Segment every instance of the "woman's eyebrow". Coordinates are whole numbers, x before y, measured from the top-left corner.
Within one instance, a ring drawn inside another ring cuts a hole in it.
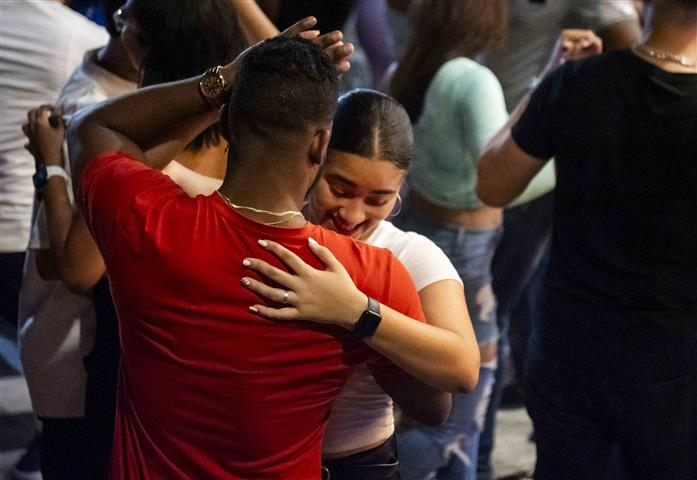
[[[328,180],[337,182],[345,184],[349,186],[355,187],[359,186],[358,185],[342,176],[338,174],[328,174],[324,176]]]
[[[338,174],[328,174],[324,176],[326,180],[334,182],[338,182],[354,188],[358,186],[357,184],[353,182]],[[389,195],[394,194],[399,192],[397,190],[381,189],[379,190],[373,190],[368,193],[376,195]]]

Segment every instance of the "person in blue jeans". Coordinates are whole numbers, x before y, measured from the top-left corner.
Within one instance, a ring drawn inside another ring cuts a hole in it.
[[[402,473],[405,479],[426,479],[436,471],[438,479],[476,479],[476,464],[479,436],[482,429],[495,374],[496,359],[483,361],[480,368],[478,386],[469,394],[454,394],[452,411],[445,423],[439,426],[419,424],[398,431],[397,435],[402,465]],[[443,250],[457,270],[465,286],[465,296],[468,300],[468,309],[480,346],[496,345],[497,327],[495,316],[495,302],[491,288],[491,277],[490,268],[494,250],[502,232],[501,227],[489,229],[473,229],[444,226],[421,219],[410,211],[399,219],[400,228],[420,233],[430,239]]]
[[[506,1],[453,0],[449,1],[424,1],[415,6],[412,39],[389,84],[390,93],[404,105],[414,125],[415,157],[408,179],[409,192],[402,216],[395,221],[401,229],[417,232],[429,238],[444,251],[457,270],[463,283],[469,311],[480,348],[481,364],[478,387],[471,393],[454,395],[452,412],[444,424],[438,427],[404,422],[397,436],[404,479],[420,480],[435,476],[440,479],[474,479],[479,438],[494,377],[497,343],[496,303],[491,284],[491,260],[501,234],[502,210],[483,205],[475,193],[477,163],[481,151],[508,117],[500,84],[492,72],[473,59],[501,42],[506,28]]]

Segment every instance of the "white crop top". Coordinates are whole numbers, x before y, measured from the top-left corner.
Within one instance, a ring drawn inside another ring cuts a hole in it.
[[[341,393],[333,405],[327,425],[323,442],[323,455],[335,455],[373,445],[390,437],[394,431],[393,401],[374,380],[365,364],[353,368],[352,372]],[[461,282],[459,275],[445,254],[429,239],[413,232],[405,232],[386,221],[382,221],[365,243],[388,249],[405,265],[418,291],[440,280],[452,279]]]

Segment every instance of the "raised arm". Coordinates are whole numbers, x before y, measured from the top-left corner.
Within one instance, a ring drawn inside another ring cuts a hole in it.
[[[99,154],[110,151],[121,151],[149,166],[159,166],[164,158],[172,158],[203,130],[217,120],[217,111],[200,95],[199,86],[202,75],[188,79],[144,88],[136,92],[109,100],[79,112],[70,123],[68,131],[68,141],[71,163],[74,167],[73,176],[74,182],[77,186],[86,164]],[[316,19],[309,17],[300,21],[281,34],[288,36],[299,35],[317,42],[322,46],[340,71],[347,71],[350,66],[347,59],[353,50],[353,45],[341,43],[342,33],[337,31],[320,36],[318,31],[310,30],[316,23]],[[244,51],[236,60],[222,67],[220,71],[226,86],[231,86]],[[139,115],[132,115],[135,110]]]
[[[38,251],[36,258],[36,265],[40,275],[46,280],[60,278],[73,292],[83,292],[93,287],[105,272],[103,260],[81,214],[75,212],[70,199],[68,180],[60,176],[51,176],[40,194],[44,205],[50,249]],[[23,129],[29,140],[28,148],[35,158],[37,165],[52,166],[64,168],[63,145],[65,128],[59,111],[53,110],[51,106],[43,106],[28,112],[28,122]]]
[[[245,37],[250,45],[254,44],[275,36],[279,34],[279,31],[260,7],[255,0],[231,0],[238,18],[238,21]]]
[[[216,119],[211,114],[211,107],[200,95],[198,86],[201,76],[190,79],[149,87],[127,95],[108,100],[79,112],[73,117],[68,130],[68,145],[73,171],[74,184],[78,185],[84,168],[93,158],[102,153],[112,151],[121,151],[149,166],[157,161],[148,158],[146,152],[165,134],[187,120],[195,119],[201,121],[193,123],[188,131],[181,132],[181,138],[168,140],[174,143],[179,142],[184,146]],[[231,82],[234,78],[235,70],[233,65],[227,65],[224,70],[225,82]],[[138,111],[139,115],[133,115],[133,111]]]
[[[507,205],[519,196],[535,176],[543,167],[548,159],[538,158],[528,154],[517,145],[511,134],[511,129],[520,119],[527,108],[530,97],[528,93],[514,110],[506,124],[496,133],[481,156],[478,168],[477,196],[487,205],[502,207]],[[565,61],[585,58],[600,53],[602,49],[602,41],[590,30],[563,30],[542,76],[546,76]]]
[[[430,325],[413,319],[385,305],[381,306],[382,319],[375,333],[364,341],[418,381],[438,390],[456,392],[471,391],[478,381],[479,352],[466,308],[462,286],[452,281],[441,281],[422,290],[423,307]],[[293,271],[294,275],[276,268],[258,259],[247,259],[248,267],[287,288],[289,292],[288,307],[276,308],[261,304],[251,307],[267,318],[283,320],[303,320],[336,325],[351,331],[367,304],[366,295],[359,291],[343,267],[328,249],[310,241],[310,248],[327,267],[324,271],[314,269],[283,247],[273,242],[267,242],[267,248],[284,262]],[[245,277],[242,284],[261,297],[274,301],[283,301],[283,289],[270,287],[256,280]]]

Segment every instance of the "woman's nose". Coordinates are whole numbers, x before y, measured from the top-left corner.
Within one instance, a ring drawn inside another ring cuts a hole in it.
[[[361,223],[365,220],[365,213],[361,207],[355,202],[347,202],[339,208],[339,219],[351,228]]]

